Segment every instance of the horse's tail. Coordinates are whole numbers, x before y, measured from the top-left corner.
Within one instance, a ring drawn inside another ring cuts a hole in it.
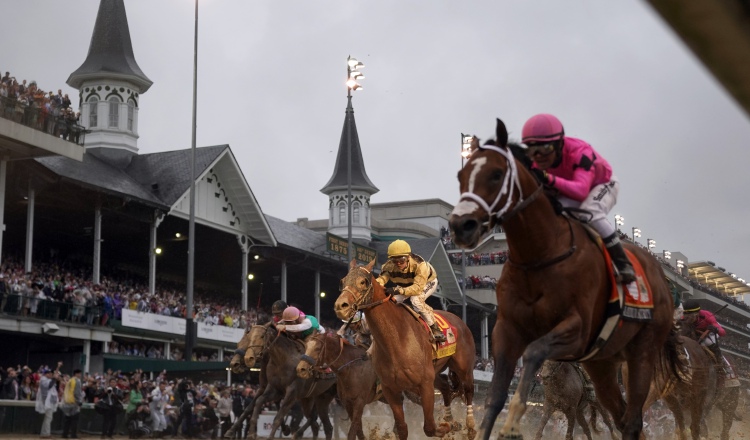
[[[657,370],[654,377],[671,378],[678,381],[683,382],[688,370],[688,366],[684,357],[679,355],[679,349],[680,345],[676,327],[672,326],[665,342],[663,348],[659,354],[659,360],[655,365]]]
[[[592,431],[596,434],[600,434],[602,431],[598,428],[597,423],[597,406],[594,401],[589,401],[589,405],[591,414],[590,416],[589,423]],[[604,417],[604,414],[601,415]]]

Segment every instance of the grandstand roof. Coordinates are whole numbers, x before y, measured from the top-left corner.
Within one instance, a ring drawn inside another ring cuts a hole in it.
[[[83,64],[68,77],[67,84],[79,90],[85,81],[103,78],[107,79],[118,78],[135,83],[140,87],[139,93],[146,92],[153,83],[141,70],[136,61],[134,56],[124,4],[124,0],[101,0],[93,32],[87,57]]]
[[[688,264],[688,274],[690,279],[703,284],[720,292],[725,294],[735,296],[739,295],[750,294],[750,287],[744,282],[717,268],[712,264],[708,262],[697,262]]]

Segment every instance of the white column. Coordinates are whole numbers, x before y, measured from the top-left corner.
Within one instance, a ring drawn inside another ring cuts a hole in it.
[[[171,346],[170,341],[165,341],[164,346],[164,358],[168,360],[171,359]]]
[[[247,251],[243,249],[242,254],[242,280],[241,284],[242,288],[241,293],[242,291],[242,310],[247,312],[248,308],[248,264],[249,260]]]
[[[100,284],[101,247],[101,222],[102,220],[101,203],[97,203],[95,210],[94,237],[93,271],[92,278],[94,284]]]
[[[109,353],[109,342],[105,341],[103,343],[103,353],[105,354]]]
[[[157,255],[155,250],[157,246],[157,230],[158,226],[157,219],[154,219],[150,225],[150,234],[149,264],[149,291],[151,295],[155,295],[156,271],[156,259]]]
[[[91,344],[91,340],[84,340],[83,343],[83,354],[85,358],[85,361],[83,367],[83,371],[88,373],[90,369]],[[103,343],[106,345],[106,342]]]
[[[481,324],[481,357],[485,359],[489,358],[489,340],[488,323],[489,315],[483,313],[483,318]]]
[[[287,265],[285,260],[281,260],[281,300],[287,303]]]
[[[320,321],[320,271],[316,269],[315,274],[314,283],[315,305],[315,317]]]
[[[5,230],[4,217],[5,197],[6,187],[7,161],[8,160],[4,158],[0,160],[0,265],[2,262],[2,249],[3,235]]]
[[[33,245],[34,219],[35,197],[35,192],[30,183],[29,182],[27,213],[27,227],[26,244],[25,267],[25,272],[28,273],[32,271]]]

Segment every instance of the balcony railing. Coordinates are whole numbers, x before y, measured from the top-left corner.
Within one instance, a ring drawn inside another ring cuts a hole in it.
[[[92,326],[101,326],[106,323],[102,307],[98,306],[89,306],[65,302],[37,298],[23,295],[11,294],[4,297],[0,304],[0,309],[4,314],[9,315],[27,318],[34,318],[52,321],[58,321],[74,323]]]
[[[86,131],[85,127],[78,124],[77,121],[63,115],[57,115],[49,112],[45,109],[28,104],[21,100],[4,97],[0,97],[0,117],[48,134],[79,145],[84,145],[84,140]]]

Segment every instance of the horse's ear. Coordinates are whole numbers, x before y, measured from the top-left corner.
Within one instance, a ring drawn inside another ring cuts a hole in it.
[[[349,266],[349,270],[352,270],[356,268],[357,266],[356,260],[354,259],[353,258],[350,262]]]
[[[372,270],[376,262],[376,259],[373,259],[366,267],[369,272],[372,272]]]
[[[506,147],[508,140],[508,134],[507,129],[503,121],[496,117],[497,124],[496,122],[496,139],[499,145],[497,146]]]

